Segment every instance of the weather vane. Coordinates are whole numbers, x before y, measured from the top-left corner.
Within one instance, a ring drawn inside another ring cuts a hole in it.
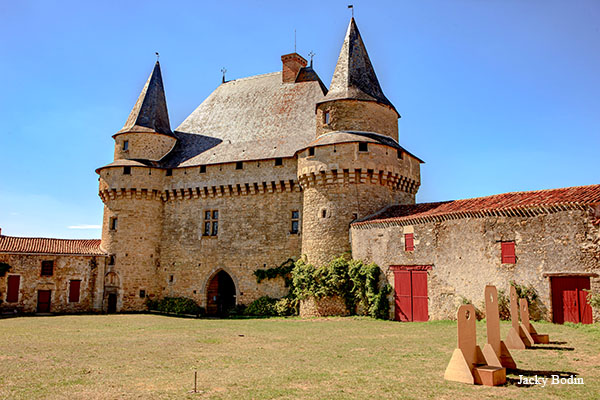
[[[222,75],[223,73],[222,78],[222,83],[225,83],[226,79],[225,81],[225,75],[227,71],[228,70],[224,67],[221,69]]]
[[[311,50],[308,54],[308,55],[310,58],[310,65],[312,68],[313,64],[313,58],[316,54]]]
[[[159,53],[160,52],[155,52],[157,59],[158,62],[160,56]]]
[[[352,10],[352,18],[354,18],[354,10],[353,5],[348,5],[348,8]]]

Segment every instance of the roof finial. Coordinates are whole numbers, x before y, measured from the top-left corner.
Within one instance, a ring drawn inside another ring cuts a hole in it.
[[[348,5],[348,8],[352,10],[352,18],[354,18],[354,10],[353,5]]]
[[[224,66],[221,70],[222,74],[222,83],[225,83],[226,82],[225,75],[227,71],[227,70]]]
[[[159,52],[155,52],[157,59],[157,63],[159,60],[159,56],[160,58]]]
[[[294,53],[298,52],[296,50],[296,29],[294,29]]]
[[[316,54],[311,50],[308,54],[308,55],[310,58],[310,66],[312,69],[313,65],[313,58]]]

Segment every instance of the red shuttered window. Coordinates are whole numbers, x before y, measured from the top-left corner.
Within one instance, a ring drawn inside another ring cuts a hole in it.
[[[515,242],[513,241],[510,241],[506,242],[501,242],[501,255],[502,263],[511,264],[515,264],[516,262],[515,249]]]
[[[405,251],[413,251],[414,249],[414,237],[412,233],[410,233],[404,235],[405,239]]]
[[[6,302],[13,303],[18,301],[19,290],[20,284],[20,275],[9,275],[7,281],[7,289]]]
[[[79,302],[80,298],[80,285],[81,281],[79,280],[72,280],[70,281],[69,290],[69,302],[74,303],[75,303]]]

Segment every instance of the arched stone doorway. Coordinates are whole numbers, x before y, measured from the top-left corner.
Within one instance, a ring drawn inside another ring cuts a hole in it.
[[[206,313],[210,316],[227,316],[229,310],[236,305],[236,291],[234,282],[230,275],[223,270],[221,270],[209,280],[207,286],[207,302]]]

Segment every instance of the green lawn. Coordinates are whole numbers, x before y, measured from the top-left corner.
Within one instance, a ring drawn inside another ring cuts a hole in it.
[[[456,343],[456,326],[454,322],[402,323],[361,318],[301,319],[272,319],[204,320],[174,318],[155,315],[29,317],[0,320],[0,335],[4,342],[0,351],[0,398],[13,399],[59,398],[80,399],[111,398],[282,399],[410,398],[461,399],[466,398],[541,399],[564,398],[583,399],[600,397],[600,326],[564,326],[541,323],[535,324],[539,333],[549,333],[553,349],[538,349],[512,352],[519,368],[527,375],[548,371],[575,373],[584,380],[584,385],[550,385],[546,387],[519,387],[512,381],[504,387],[482,387],[444,381],[443,374]],[[190,395],[195,369],[198,373],[198,387],[203,393]],[[485,338],[485,323],[478,322],[479,344],[483,346]],[[502,323],[503,337],[508,329],[508,323]]]

